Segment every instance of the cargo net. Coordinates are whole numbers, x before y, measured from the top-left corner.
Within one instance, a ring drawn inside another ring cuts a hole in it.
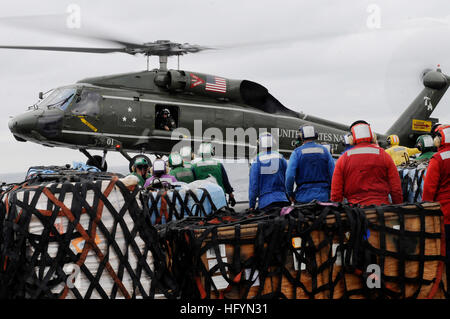
[[[2,194],[0,224],[2,231],[0,238],[0,298],[105,298],[153,298],[159,295],[170,298],[175,288],[165,268],[166,257],[157,242],[157,231],[149,224],[149,218],[141,204],[139,189],[129,190],[116,177],[108,181],[103,181],[76,183],[54,183],[32,186],[17,186],[12,190]]]
[[[428,162],[411,162],[408,164],[406,164],[397,168],[400,176],[403,195],[405,202],[411,203],[420,202],[422,201],[423,185],[427,168],[428,166]]]
[[[45,183],[52,183],[77,182],[85,182],[101,180],[111,180],[114,176],[123,177],[121,174],[88,170],[78,170],[70,167],[54,166],[36,166],[29,169],[26,175],[26,181],[27,185],[37,185]]]
[[[195,216],[201,216],[205,217],[219,210],[226,210],[223,204],[226,204],[225,198],[223,194],[223,203],[218,208],[216,205],[217,201],[214,201],[207,189],[203,188],[198,188],[195,192],[191,190],[165,189],[154,191],[147,191],[143,193],[143,199],[144,207],[149,213],[152,224],[164,224],[173,220],[180,220],[186,217]]]
[[[355,298],[444,298],[445,285],[443,281],[444,257],[445,251],[439,204],[385,206],[368,209],[346,206],[323,206],[316,203],[296,207],[289,215],[281,216],[279,209],[267,214],[234,214],[216,213],[208,218],[190,217],[180,221],[156,226],[160,236],[166,243],[172,261],[171,270],[179,285],[182,298],[221,298],[232,299],[257,298],[322,299]]]

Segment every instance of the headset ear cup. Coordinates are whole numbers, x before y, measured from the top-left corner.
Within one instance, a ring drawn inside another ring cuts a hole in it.
[[[440,136],[436,136],[434,139],[434,146],[438,148],[441,146],[441,140]]]
[[[354,140],[353,135],[349,135],[348,139],[349,145],[354,145]]]
[[[378,143],[377,136],[375,132],[372,132],[372,140],[373,144],[377,144]]]

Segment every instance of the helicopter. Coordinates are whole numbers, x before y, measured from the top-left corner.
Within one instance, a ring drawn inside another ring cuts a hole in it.
[[[279,141],[277,147],[279,152],[288,158],[296,147],[298,127],[308,124],[313,125],[318,133],[318,143],[330,145],[332,154],[340,154],[344,149],[344,137],[349,131],[348,125],[294,111],[280,103],[264,86],[249,80],[238,80],[192,71],[167,69],[168,57],[195,53],[215,48],[205,46],[161,40],[141,44],[107,39],[121,46],[116,48],[46,46],[0,46],[0,49],[9,49],[95,53],[103,54],[116,52],[134,55],[144,55],[147,59],[147,69],[143,71],[83,79],[74,84],[57,88],[45,93],[39,92],[39,101],[22,114],[13,117],[9,122],[9,128],[15,139],[20,142],[28,141],[51,147],[62,147],[80,150],[88,159],[87,164],[96,166],[103,171],[107,170],[106,156],[109,151],[118,151],[132,164],[139,155],[131,158],[127,152],[155,154],[159,156],[167,155],[182,142],[193,145],[206,139],[212,143],[215,149],[232,148],[232,158],[249,158],[255,154],[258,147],[255,139],[245,138],[236,140],[236,136],[224,138],[230,128],[243,135],[250,129],[275,132]],[[385,134],[377,134],[381,146],[389,134],[397,134],[404,146],[413,146],[418,135],[431,132],[431,126],[439,120],[430,117],[450,85],[450,78],[439,68],[427,71],[422,74],[423,89]],[[168,111],[177,129],[182,129],[180,133],[158,128],[159,115],[164,111]],[[159,68],[149,69],[149,56],[159,56]],[[220,133],[205,138],[205,132],[212,128]],[[89,154],[89,150],[103,150],[103,156]],[[229,157],[230,152],[222,151],[222,157]],[[197,130],[198,124],[200,120],[201,130]]]

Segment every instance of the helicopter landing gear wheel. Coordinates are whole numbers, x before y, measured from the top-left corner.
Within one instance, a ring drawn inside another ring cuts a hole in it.
[[[141,154],[134,156],[129,162],[129,171],[132,172],[132,167],[134,163],[137,158],[144,158],[149,163],[149,167],[152,167],[152,163],[150,159],[146,155]]]
[[[102,156],[97,155],[93,155],[95,156],[92,156],[92,159],[88,159],[86,163],[88,165],[96,167],[102,171],[102,172],[106,172],[107,170],[107,163],[105,159],[103,167],[101,164],[103,159]]]

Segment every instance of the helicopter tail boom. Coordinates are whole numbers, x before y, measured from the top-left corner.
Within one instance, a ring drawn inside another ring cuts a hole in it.
[[[431,132],[432,125],[438,121],[430,117],[435,108],[450,86],[450,77],[442,73],[440,69],[435,70],[437,71],[430,71],[425,74],[423,78],[423,83],[425,87],[391,127],[386,131],[386,136],[393,134],[398,135],[403,146],[414,147],[417,136]]]

